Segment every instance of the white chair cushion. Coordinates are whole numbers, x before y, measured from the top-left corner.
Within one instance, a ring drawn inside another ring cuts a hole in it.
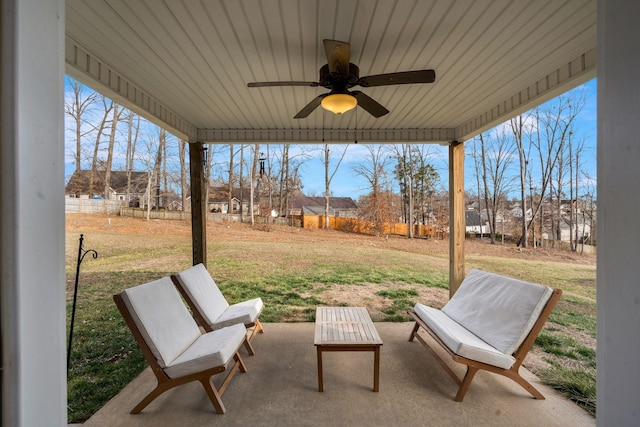
[[[534,325],[553,292],[551,288],[475,269],[468,273],[457,291],[448,303],[443,307],[442,312],[489,344],[505,354],[513,354],[521,344]]]
[[[211,276],[202,263],[198,264],[190,268],[175,275],[180,279],[183,288],[204,318],[208,324],[213,325],[217,320],[225,311],[229,307],[228,303]]]
[[[440,310],[417,303],[414,308],[415,313],[427,324],[451,351],[460,356],[473,360],[506,369],[510,368],[516,360],[513,356],[504,354],[494,348],[450,318]]]
[[[121,291],[121,298],[131,314],[145,341],[149,346],[160,367],[164,368],[169,365],[201,336],[201,332],[187,309],[169,276],[164,278]]]
[[[263,307],[263,303],[261,298],[257,298],[245,301],[229,306],[215,322],[210,325],[213,330],[219,329],[231,325],[239,323],[246,325],[251,324],[255,322]]]
[[[225,365],[233,356],[242,342],[246,335],[246,328],[242,324],[237,324],[232,326],[207,333],[202,335],[185,351],[168,366],[163,371],[171,378],[176,378],[219,366]]]

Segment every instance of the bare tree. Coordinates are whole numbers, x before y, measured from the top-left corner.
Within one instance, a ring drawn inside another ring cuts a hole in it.
[[[258,176],[257,172],[257,168],[260,148],[259,144],[255,144],[252,151],[252,166],[250,169],[250,183],[251,181],[250,190],[250,194],[249,209],[251,220],[251,224],[253,225],[255,224],[254,199],[254,193]]]
[[[564,182],[566,173],[563,169],[566,163],[563,159],[571,132],[574,121],[584,105],[584,96],[560,96],[553,102],[541,108],[534,109],[525,119],[521,116],[511,119],[510,124],[520,159],[520,192],[522,208],[522,233],[519,244],[523,246],[527,246],[529,228],[535,232],[532,226],[537,217],[540,222],[540,233],[544,228],[544,218],[543,209],[546,199],[555,208],[551,218],[551,234],[557,237],[561,219],[560,204],[562,199]],[[534,178],[531,173],[532,162],[536,162],[539,169],[536,179],[538,186],[534,186]],[[531,215],[527,219],[527,200],[526,196],[527,180],[530,193]],[[528,138],[529,146],[525,145],[524,136]],[[531,150],[536,154],[535,158],[530,156]],[[535,245],[535,233],[532,237]],[[526,126],[526,122],[530,122],[530,126]]]
[[[162,198],[162,187],[161,187],[163,175],[163,166],[166,143],[166,130],[162,128],[159,128],[158,143],[154,168],[153,174],[155,179],[155,209],[158,210],[164,206]]]
[[[569,170],[569,191],[571,203],[571,209],[569,221],[569,229],[574,231],[570,235],[570,245],[572,250],[576,252],[579,239],[579,228],[578,224],[579,220],[580,202],[579,198],[580,182],[580,178],[582,167],[581,160],[581,156],[584,149],[584,139],[574,146],[573,135],[571,131],[569,134],[568,148],[569,158],[568,164]],[[584,217],[581,225],[583,225],[582,239],[584,242]]]
[[[558,211],[562,198],[563,177],[564,175],[562,158],[567,146],[569,137],[572,131],[574,121],[584,105],[584,98],[560,96],[555,102],[543,110],[535,109],[538,132],[531,140],[531,144],[537,153],[540,170],[540,190],[538,194],[540,199],[538,205],[533,209],[531,223],[540,212],[540,219],[544,201],[549,191],[550,197],[550,203],[553,204],[553,197],[556,196],[556,208],[555,216],[552,220],[552,228],[553,234],[557,237],[560,231],[561,212]],[[556,194],[551,191],[554,176],[558,176]]]
[[[162,160],[161,165],[162,171],[161,173],[163,184],[161,193],[162,197],[162,207],[166,209],[169,203],[168,196],[169,198],[169,185],[168,160],[168,154],[166,136],[166,131],[165,133],[165,140],[162,147]],[[207,202],[207,198],[205,198],[205,203]]]
[[[280,163],[281,167],[279,177],[279,213],[287,212],[286,216],[288,216],[288,202],[289,190],[288,186],[289,180],[289,152],[290,144],[284,144],[281,155],[281,159]]]
[[[180,139],[178,141],[178,154],[180,166],[180,178],[181,200],[182,210],[185,211],[187,204],[187,194],[188,190],[187,181],[186,156],[186,144],[187,144],[184,140]]]
[[[107,153],[107,158],[105,166],[104,193],[105,201],[110,198],[111,177],[111,173],[113,161],[113,155],[116,137],[117,126],[120,120],[120,118],[124,110],[120,109],[120,106],[116,103],[112,103],[113,107],[113,114],[111,122],[111,130],[109,136],[109,141]]]
[[[244,144],[240,144],[240,152],[239,175],[239,189],[240,195],[239,193],[240,201],[240,221],[243,222],[244,220],[243,216],[244,214],[243,204],[244,200],[244,193],[243,195],[244,187],[243,178],[244,156]]]
[[[207,146],[202,148],[206,149],[205,150],[205,166],[204,175],[205,179],[204,180],[206,184],[205,187],[205,200],[208,204],[209,199],[211,183],[211,179],[215,153],[214,150],[214,144],[207,144]]]
[[[525,146],[525,142],[523,136],[525,133],[524,124],[526,120],[522,115],[518,115],[518,116],[510,120],[509,124],[514,136],[514,141],[518,152],[519,160],[520,199],[522,216],[521,223],[521,236],[518,245],[523,247],[527,247],[528,224],[527,221],[527,210],[526,187],[527,182],[530,152],[530,146]]]
[[[384,145],[366,145],[367,152],[364,160],[353,167],[353,171],[367,181],[370,192],[368,198],[367,209],[362,214],[364,218],[373,221],[375,225],[377,233],[380,233],[385,222],[388,218],[387,213],[390,206],[386,206],[382,203],[389,198],[383,197],[383,193],[386,188],[386,165],[390,162]]]
[[[75,159],[75,169],[78,171],[82,170],[81,166],[82,138],[88,134],[91,130],[83,132],[83,126],[85,123],[85,114],[90,111],[91,106],[97,101],[97,94],[92,91],[88,94],[85,93],[85,87],[75,80],[68,79],[72,82],[70,85],[72,90],[73,96],[70,100],[65,100],[65,112],[72,120],[74,124],[74,129],[76,148],[74,155]]]
[[[97,128],[97,131],[92,160],[89,187],[89,193],[90,197],[94,197],[95,193],[95,182],[97,175],[98,168],[100,164],[99,153],[101,138],[104,133],[104,130],[108,122],[109,115],[113,109],[114,103],[104,96],[100,96],[104,109],[104,114]]]
[[[130,201],[131,185],[131,176],[134,169],[134,165],[135,153],[138,137],[140,126],[140,116],[134,114],[130,110],[127,118],[128,130],[126,159],[125,157],[127,176],[127,182],[126,197],[127,201]],[[136,123],[134,124],[134,117]]]
[[[484,154],[485,147],[484,142],[484,138],[481,133],[474,141],[473,148],[474,170],[474,174],[476,178],[476,185],[477,189],[476,198],[477,205],[476,209],[479,221],[480,237],[481,241],[483,238],[482,210],[483,202],[485,207],[487,205],[486,173],[486,167],[482,169],[483,161],[482,157]],[[477,150],[477,142],[480,141],[480,154]],[[481,183],[484,182],[485,191],[483,193]]]
[[[278,174],[278,181],[279,213],[285,212],[285,216],[288,216],[289,210],[289,205],[290,197],[299,192],[302,188],[302,183],[300,174],[300,170],[309,154],[303,150],[296,154],[291,152],[291,144],[285,144],[281,147],[280,158],[280,170]]]
[[[234,174],[234,144],[229,144],[229,164],[228,183],[229,187],[228,206],[227,210],[228,214],[232,214],[233,198]]]
[[[408,238],[414,238],[414,190],[414,176],[413,159],[411,145],[407,143],[405,146],[408,153],[408,162],[410,166],[408,176],[408,202],[408,213],[409,211],[408,220]]]
[[[143,163],[147,172],[147,179],[145,197],[146,199],[143,204],[146,210],[146,220],[150,220],[150,213],[152,202],[152,193],[155,176],[158,170],[157,163],[157,156],[159,144],[160,142],[149,136],[144,142],[143,147],[143,152],[136,154],[137,160]]]
[[[325,223],[324,228],[329,230],[329,215],[330,186],[333,179],[341,163],[344,158],[346,153],[349,146],[345,144],[343,150],[339,157],[336,166],[330,174],[330,153],[329,144],[324,144],[324,160],[323,160],[325,176],[325,189],[324,193],[325,197]]]
[[[274,177],[272,169],[272,162],[270,150],[270,145],[267,145],[267,151],[265,159],[266,165],[266,169],[263,176],[261,176],[261,180],[266,183],[268,195],[268,203],[269,211],[272,212],[274,207],[273,202],[273,193],[274,183],[273,181]]]
[[[595,184],[596,180],[583,171],[582,173],[584,180],[584,185],[583,185],[585,192],[581,198],[583,205],[580,211],[581,212],[582,226],[582,237],[581,254],[584,250],[584,244],[588,243],[591,244],[595,244],[596,232],[596,219],[595,217],[596,213],[595,198],[596,188]],[[588,234],[586,230],[587,223],[589,227]]]
[[[482,134],[477,137],[480,144],[480,155],[475,157],[476,161],[476,174],[478,178],[479,195],[482,194],[489,224],[490,234],[490,240],[493,245],[496,241],[496,219],[511,184],[506,174],[515,154],[515,147],[512,139],[508,138],[504,128],[501,127],[496,129],[496,133],[491,137],[487,138]],[[482,211],[479,212],[482,221]]]

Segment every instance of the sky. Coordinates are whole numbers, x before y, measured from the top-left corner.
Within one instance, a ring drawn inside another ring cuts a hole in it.
[[[576,120],[574,137],[584,141],[585,149],[583,157],[585,171],[594,178],[596,174],[596,131],[597,127],[596,78],[572,90],[584,94],[586,103]],[[331,196],[350,197],[356,200],[361,196],[369,193],[370,189],[365,179],[354,172],[354,167],[365,160],[368,154],[365,144],[349,144],[343,159],[331,183]],[[305,159],[301,168],[303,191],[306,195],[319,196],[324,195],[324,170],[322,145],[292,145],[290,155]],[[440,186],[436,189],[446,191],[448,187],[448,147],[437,144],[428,144],[429,162],[436,170],[440,176]],[[469,156],[473,146],[473,140],[465,141],[465,187],[467,192],[475,192],[476,184],[473,167],[473,159]],[[67,180],[75,168],[73,156],[75,149],[74,136],[69,122],[67,121],[65,169]],[[144,126],[145,131],[139,141],[139,147],[150,144],[152,139],[157,137],[158,127],[146,122]],[[344,150],[345,145],[331,145],[330,172],[334,170],[337,163]],[[224,147],[214,147],[212,154],[214,163],[221,164],[228,161],[228,153],[223,153]],[[169,149],[177,151],[177,138],[169,135]],[[123,163],[123,159],[115,158],[114,169]],[[388,169],[392,178],[393,163],[390,161]],[[279,148],[271,146],[268,150],[272,153]],[[138,170],[145,170],[145,166],[139,165]],[[266,146],[262,146],[261,151],[267,151]],[[397,183],[392,186],[397,192]],[[549,103],[557,102],[554,98]],[[86,170],[88,165],[82,164]],[[218,175],[225,175],[218,171]],[[247,153],[244,159],[248,159]]]

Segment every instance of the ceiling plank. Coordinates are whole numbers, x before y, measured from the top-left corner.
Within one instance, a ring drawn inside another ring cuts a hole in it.
[[[102,93],[132,111],[150,120],[159,126],[163,127],[182,139],[189,141],[195,141],[198,129],[144,90],[138,87],[104,63],[68,38],[67,37],[65,48],[66,73],[78,81],[98,89]]]
[[[593,49],[567,63],[538,81],[509,97],[504,99],[488,111],[462,124],[455,130],[456,140],[462,141],[467,140],[509,119],[549,100],[595,77],[596,73],[596,51]]]
[[[82,76],[82,81],[100,92],[115,93],[128,101],[131,88],[149,98],[130,102],[157,123],[169,116],[168,126],[192,137],[201,129],[230,130],[251,129],[262,135],[273,130],[299,131],[311,140],[317,129],[381,131],[392,138],[399,129],[457,129],[454,136],[466,136],[526,106],[533,106],[551,93],[557,93],[594,74],[586,70],[579,79],[560,77],[549,89],[533,97],[527,97],[540,81],[567,74],[567,64],[595,48],[596,0],[308,0],[206,0],[161,1],[153,0],[66,0],[67,42],[89,59],[86,65],[67,59],[69,73]],[[351,62],[359,66],[361,75],[434,68],[437,77],[435,83],[358,88],[391,111],[378,119],[359,108],[338,117],[319,108],[303,119],[292,118],[304,105],[328,89],[317,87],[246,87],[249,81],[299,80],[318,81],[318,69],[327,62],[321,40],[328,37],[350,42]]]

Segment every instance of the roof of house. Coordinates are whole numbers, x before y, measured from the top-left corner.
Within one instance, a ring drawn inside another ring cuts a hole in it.
[[[324,197],[295,196],[290,198],[289,203],[290,209],[300,209],[303,207],[320,206],[324,208],[326,202]],[[333,209],[357,209],[357,204],[349,197],[329,197],[329,206]]]
[[[65,194],[89,194],[90,190],[91,170],[76,170],[71,177],[65,188]],[[110,175],[110,188],[117,193],[125,193],[127,190],[127,171],[112,171]],[[131,184],[130,193],[143,193],[146,191],[148,172],[131,171]],[[94,193],[102,193],[105,180],[106,171],[95,171],[94,180]]]
[[[325,206],[319,206],[317,205],[311,206],[306,205],[301,208],[302,213],[306,215],[325,215]],[[329,210],[329,216],[333,216],[335,215],[335,211],[331,207]]]
[[[208,203],[227,203],[229,200],[229,190],[228,186],[209,186],[209,192]],[[238,200],[243,200],[241,201],[247,202],[250,198],[251,191],[250,188],[246,187],[242,190],[242,196],[241,193],[241,189],[238,187],[234,187],[232,190],[232,197]],[[254,191],[254,202],[258,202],[259,195],[257,191]]]
[[[473,210],[466,210],[465,213],[465,222],[466,226],[480,226],[481,224],[479,213]]]

